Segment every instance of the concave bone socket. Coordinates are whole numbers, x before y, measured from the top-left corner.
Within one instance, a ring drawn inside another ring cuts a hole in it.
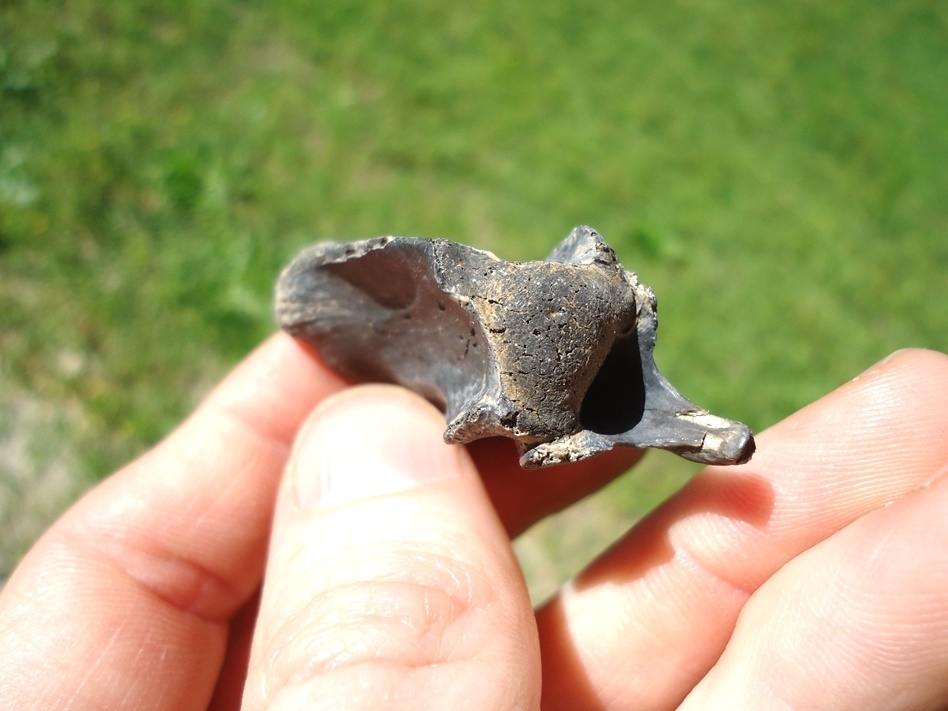
[[[756,447],[748,426],[712,414],[684,398],[659,372],[653,360],[657,326],[655,293],[620,265],[612,248],[589,226],[576,227],[544,261],[506,262],[490,253],[443,239],[384,237],[341,244],[326,241],[304,250],[283,270],[276,287],[276,317],[281,328],[313,346],[327,365],[353,382],[396,382],[424,396],[446,413],[445,442],[464,443],[498,434],[516,440],[524,469],[584,459],[617,446],[661,448],[702,464],[733,464],[747,462]]]

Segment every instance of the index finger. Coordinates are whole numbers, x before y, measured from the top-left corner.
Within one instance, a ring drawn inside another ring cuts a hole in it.
[[[315,404],[345,384],[285,335],[276,335],[259,348],[213,391],[199,409],[160,445],[91,491],[46,533],[14,573],[0,597],[0,696],[17,708],[206,708],[224,655],[228,620],[259,586],[276,490],[297,429]]]
[[[723,652],[741,609],[754,590],[791,559],[871,511],[900,498],[930,480],[948,461],[948,357],[932,351],[902,352],[760,435],[754,460],[737,468],[706,470],[614,546],[538,614],[544,675],[543,708],[675,708]]]

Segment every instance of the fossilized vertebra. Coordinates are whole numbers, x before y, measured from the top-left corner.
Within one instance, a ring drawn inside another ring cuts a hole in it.
[[[487,252],[442,239],[383,237],[344,244],[322,243],[303,251],[282,273],[276,288],[276,315],[281,328],[315,347],[326,364],[350,380],[400,383],[426,397],[446,414],[445,442],[462,443],[493,435],[512,437],[519,444],[522,467],[533,468],[582,459],[618,446],[663,448],[700,463],[731,464],[747,461],[754,451],[754,438],[746,425],[713,415],[681,396],[656,368],[653,358],[657,327],[655,293],[620,265],[613,250],[593,228],[576,227],[543,262],[506,262]]]

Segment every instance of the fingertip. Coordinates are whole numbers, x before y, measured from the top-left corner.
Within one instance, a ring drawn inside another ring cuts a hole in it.
[[[929,379],[933,384],[942,385],[948,385],[948,354],[931,349],[912,347],[895,350],[891,353],[852,379],[851,383],[857,383],[875,377],[895,377],[901,380]]]

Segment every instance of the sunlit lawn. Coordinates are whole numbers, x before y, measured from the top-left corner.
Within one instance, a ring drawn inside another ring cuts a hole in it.
[[[0,527],[21,526],[36,495],[31,477],[66,468],[73,483],[96,480],[167,432],[225,370],[271,331],[270,289],[281,264],[312,240],[395,234],[446,236],[513,258],[540,258],[577,223],[593,224],[659,297],[662,321],[657,358],[669,378],[698,403],[761,429],[838,385],[897,347],[948,348],[948,5],[935,2],[646,2],[440,3],[184,2],[75,0],[0,4],[0,418],[0,454],[20,453],[0,463]],[[524,544],[544,580],[560,579],[603,542],[680,485],[694,469],[659,455],[592,502],[592,533],[565,519]],[[6,569],[49,512],[8,542],[1,561]]]

